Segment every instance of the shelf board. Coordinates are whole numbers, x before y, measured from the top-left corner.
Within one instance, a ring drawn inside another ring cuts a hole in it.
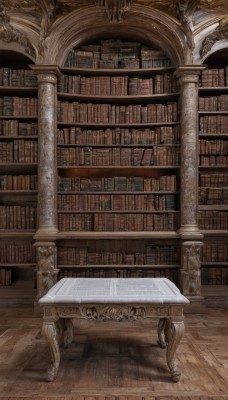
[[[17,189],[13,190],[4,190],[0,189],[0,193],[2,196],[7,195],[20,195],[31,196],[38,193],[37,190],[15,190]]]
[[[146,75],[150,76],[153,74],[167,72],[172,72],[176,71],[174,66],[168,66],[170,67],[163,66],[165,67],[144,68],[132,69],[114,68],[116,69],[98,68],[89,68],[67,67],[62,67],[60,72],[65,73],[71,75],[75,75],[75,74],[92,76],[94,75],[103,76],[101,75],[115,76],[134,75],[132,76],[138,75],[136,76]]]
[[[141,265],[131,264],[116,264],[104,265],[100,264],[98,265],[94,265],[88,264],[90,265],[58,265],[58,268],[63,269],[114,269],[148,269],[152,270],[169,269],[180,269],[180,265],[173,265],[169,264],[165,265],[164,264],[160,265],[156,264],[150,265],[145,264]]]
[[[176,210],[137,210],[133,209],[135,210],[76,210],[78,211],[72,210],[58,210],[57,213],[60,214],[160,214],[173,213],[177,213],[180,211]]]
[[[209,86],[200,86],[199,88],[198,86],[199,94],[204,93],[216,93],[218,92],[223,93],[227,93],[228,95],[228,87],[226,86],[218,86],[214,87],[213,85],[213,87]]]
[[[38,136],[36,135],[22,135],[24,136],[20,135],[0,135],[0,139],[3,140],[3,139],[8,140],[18,140],[22,139],[24,140],[29,139],[29,140],[33,139],[38,140]]]
[[[201,233],[205,236],[211,237],[215,237],[215,238],[219,236],[220,237],[222,236],[227,237],[228,235],[228,230],[208,230],[204,229],[206,230],[201,229]]]
[[[114,103],[123,104],[129,104],[127,103],[133,104],[158,101],[163,102],[169,101],[176,100],[180,94],[179,92],[171,93],[166,93],[146,95],[128,95],[122,96],[124,95],[115,96],[109,95],[111,96],[91,95],[78,94],[72,93],[58,92],[58,100],[67,100],[71,101],[74,100],[82,102],[94,102],[114,104]]]
[[[174,121],[166,122],[162,121],[158,122],[149,122],[129,123],[99,123],[93,122],[95,123],[77,122],[72,121],[70,122],[58,121],[58,125],[61,127],[62,126],[75,126],[90,129],[88,128],[93,128],[97,129],[102,128],[106,129],[107,128],[117,127],[130,128],[130,127],[135,128],[149,127],[156,126],[169,126],[180,125],[180,121]]]
[[[156,194],[157,195],[174,194],[175,195],[180,193],[176,191],[139,191],[133,190],[135,191],[58,191],[58,195],[119,195],[145,195],[152,195]]]
[[[165,144],[167,143],[145,144],[146,143],[142,144],[143,143],[137,144],[88,144],[64,144],[58,143],[58,147],[69,147],[92,148],[145,148],[164,147],[178,147],[182,146],[178,143],[176,143],[170,144],[171,143]]]
[[[37,265],[34,263],[19,263],[11,262],[13,263],[6,262],[8,263],[2,263],[1,261],[0,266],[0,268],[4,267],[6,268],[17,267],[15,268],[27,269],[36,268]]]
[[[209,205],[199,205],[198,208],[199,211],[204,210],[214,211],[215,210],[228,211],[228,204],[224,205],[226,204],[219,204],[221,205],[216,204],[213,204]]]
[[[134,177],[154,177],[154,178],[166,175],[172,175],[176,174],[180,170],[179,166],[161,166],[139,167],[141,166],[135,167],[130,166],[128,167],[121,166],[117,167],[112,166],[102,167],[96,167],[90,166],[86,167],[78,166],[59,166],[58,168],[60,177],[107,177],[125,176]]]
[[[228,267],[228,261],[226,262],[215,262],[217,261],[211,262],[203,262],[202,260],[201,265],[201,267]]]
[[[36,232],[35,230],[12,230],[14,229],[4,230],[0,229],[0,238],[3,239],[24,239],[32,239]]]
[[[133,239],[137,240],[142,239],[177,239],[181,236],[175,231],[137,231],[119,232],[121,231],[115,232],[91,232],[79,231],[75,232],[69,231],[62,232],[62,231],[57,233],[57,240],[64,239],[62,240],[75,239],[89,239],[87,240],[95,239],[93,240],[101,239],[105,240],[108,239]]]
[[[0,94],[2,94],[10,96],[15,97],[15,95],[21,95],[22,97],[29,96],[33,97],[38,95],[38,85],[37,87],[31,86],[0,86]]]
[[[200,110],[202,111],[198,111],[199,115],[209,114],[210,115],[217,115],[221,114],[228,115],[228,111],[223,110],[213,111],[209,110],[211,111],[206,111],[206,110],[204,111]]]
[[[203,133],[199,132],[199,138],[204,137],[202,138],[207,138],[212,139],[210,138],[219,139],[228,139],[228,134],[224,133],[223,134],[221,133]]]
[[[29,116],[27,115],[0,115],[0,119],[8,119],[6,120],[13,119],[17,120],[19,119],[32,120],[36,119],[36,120],[38,119],[38,115]]]
[[[0,163],[0,173],[10,173],[14,174],[16,173],[17,175],[23,173],[27,172],[28,174],[33,173],[37,173],[37,169],[38,167],[37,163],[18,163],[14,162],[16,163]]]
[[[218,165],[204,166],[200,165],[199,168],[199,170],[226,170],[227,172],[227,165]]]

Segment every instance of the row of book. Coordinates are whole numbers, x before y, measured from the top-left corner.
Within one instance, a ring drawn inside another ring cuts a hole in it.
[[[213,188],[200,188],[199,191],[199,204],[211,205],[220,204],[227,204],[228,206],[228,187],[226,188],[219,188],[221,189]]]
[[[199,142],[199,151],[201,154],[218,155],[224,155],[228,154],[228,141],[226,140],[212,140],[200,139]]]
[[[15,139],[15,140],[8,142],[0,142],[0,162],[9,162],[32,163],[37,163],[38,159],[38,153],[37,148],[38,146],[37,141],[20,139],[19,140]]]
[[[200,229],[213,230],[228,230],[228,212],[226,211],[216,211],[212,210],[210,211],[199,211],[198,216],[198,221],[199,227]]]
[[[139,211],[176,210],[177,206],[176,195],[172,194],[163,195],[151,194],[143,194],[139,195],[131,194],[130,195],[124,194],[114,194],[116,195],[108,194],[87,194],[83,195],[79,194],[72,195],[58,195],[58,211],[75,211],[73,210],[81,211],[119,211],[123,210],[130,211]]]
[[[88,123],[113,124],[146,123],[157,123],[176,122],[178,118],[177,106],[177,102],[167,102],[167,104],[151,104],[143,105],[139,104],[135,105],[120,105],[104,104],[82,103],[76,102],[58,101],[58,119],[60,122],[75,123]]]
[[[58,129],[57,136],[58,144],[68,144],[91,145],[116,145],[145,144],[176,144],[180,143],[180,129],[179,124],[175,126],[162,126],[155,129],[148,128],[140,129],[134,129],[115,127],[117,128],[96,129],[89,129],[85,130],[80,127],[65,127],[62,129]]]
[[[15,97],[9,96],[5,96],[2,98],[0,98],[0,115],[3,116],[32,116],[34,117],[38,115],[38,102],[37,98]]]
[[[201,76],[201,86],[208,87],[221,87],[228,86],[228,66],[224,66],[226,67],[216,68],[208,68],[202,71]]]
[[[0,175],[0,189],[3,190],[37,190],[38,184],[38,179],[37,175]]]
[[[204,243],[204,245],[202,251],[202,261],[205,262],[227,262],[228,260],[228,244],[226,243]]]
[[[2,241],[0,244],[0,262],[3,263],[35,263],[36,261],[36,250],[32,243],[28,241]]]
[[[218,267],[212,267],[208,268],[204,267],[201,267],[201,284],[204,285],[227,285],[228,283],[228,267],[221,268],[217,266]]]
[[[166,72],[162,74],[156,74],[152,77],[124,76],[92,76],[88,77],[79,75],[74,76],[61,74],[58,88],[59,92],[79,94],[81,95],[110,96],[147,95],[171,93],[177,92],[179,90],[176,79],[174,79],[173,74]]]
[[[114,213],[91,213],[88,212],[83,214],[71,213],[66,214],[62,213],[58,213],[58,223],[60,231],[95,231],[99,232],[120,231],[175,231],[177,227],[178,212],[154,213],[132,213],[120,213],[122,214]]]
[[[158,166],[176,166],[180,165],[180,147],[174,147],[162,145],[149,148],[103,148],[81,147],[72,147],[64,148],[58,147],[57,152],[57,160],[58,166],[151,166],[149,165]]]
[[[31,70],[25,69],[14,69],[6,67],[1,67],[0,70],[0,86],[15,86],[36,87],[37,85],[37,77],[35,73]]]
[[[136,177],[126,177],[122,176],[118,177],[96,178],[63,177],[59,177],[58,182],[58,190],[62,192],[74,192],[72,191],[81,192],[103,192],[121,192],[125,191],[130,192],[135,192],[139,191],[143,192],[160,191],[177,191],[177,179],[176,175],[163,175],[156,178]]]
[[[200,155],[199,158],[199,165],[202,166],[214,166],[212,167],[221,166],[227,166],[228,164],[228,156],[210,155]]]
[[[0,286],[10,286],[12,283],[12,269],[10,268],[2,268],[1,266],[0,271]]]
[[[200,135],[201,133],[216,134],[227,134],[228,118],[228,116],[222,115],[203,115],[205,116],[200,116],[199,121],[200,131]]]
[[[140,268],[142,269],[132,268],[133,269],[127,268],[118,268],[120,269],[114,268],[110,269],[110,268],[105,269],[103,268],[88,268],[81,269],[77,268],[73,269],[61,269],[59,275],[59,279],[66,278],[76,278],[74,277],[80,278],[84,277],[91,278],[147,278],[160,278],[162,277],[171,280],[174,284],[178,285],[179,279],[179,273],[178,269],[146,269]]]
[[[199,183],[201,187],[228,187],[228,173],[211,173],[207,174],[201,173],[199,176]]]
[[[32,206],[6,205],[1,205],[0,208],[0,229],[36,229],[37,210],[36,207]]]
[[[65,265],[76,265],[74,266],[83,265],[152,265],[163,265],[180,264],[180,254],[179,247],[174,245],[162,245],[158,246],[154,245],[152,246],[146,246],[145,253],[139,252],[128,253],[122,252],[110,252],[105,251],[99,252],[92,252],[86,247],[58,247],[58,264]]]
[[[199,97],[199,111],[228,111],[228,95],[222,95],[218,96],[215,96]]]
[[[85,45],[70,51],[66,61],[65,66],[69,67],[88,68],[106,68],[110,69],[121,68],[131,68],[133,69],[159,67],[170,66],[171,62],[167,56],[162,50],[144,46],[136,42],[130,42],[108,39],[94,45]]]
[[[11,120],[11,119],[8,120],[4,119],[0,121],[0,136],[37,136],[38,134],[38,126],[37,122],[23,122],[16,119]]]

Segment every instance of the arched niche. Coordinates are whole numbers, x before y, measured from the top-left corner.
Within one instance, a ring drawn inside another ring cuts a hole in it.
[[[0,46],[0,67],[5,67],[9,65],[13,68],[18,68],[16,67],[20,66],[20,68],[28,68],[28,64],[33,64],[34,60],[29,56],[23,52],[19,51],[15,49],[10,47],[9,45],[7,49],[5,46]]]
[[[106,16],[96,8],[88,7],[73,12],[53,25],[52,32],[47,41],[47,53],[45,59],[62,67],[70,50],[88,42],[93,42],[101,38],[119,38],[134,41],[138,41],[149,46],[155,46],[162,49],[172,61],[173,65],[186,64],[189,60],[189,49],[187,43],[187,39],[182,29],[173,18],[157,10],[151,10],[137,6],[133,6],[130,12],[124,18],[122,22],[109,22]]]
[[[221,66],[223,66],[228,65],[228,43],[227,41],[226,46],[215,46],[213,47],[214,51],[212,51],[203,58],[203,63],[209,66],[215,66],[215,68],[218,64]],[[217,51],[216,48],[216,47],[217,47]]]

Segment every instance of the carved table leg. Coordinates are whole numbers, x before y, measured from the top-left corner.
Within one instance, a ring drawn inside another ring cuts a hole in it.
[[[66,348],[72,342],[73,338],[73,324],[71,319],[67,319],[67,317],[64,322],[65,323],[64,340],[64,347]]]
[[[166,353],[167,363],[170,370],[171,371],[172,379],[174,382],[178,382],[180,378],[181,374],[175,357],[175,353],[184,332],[184,322],[182,321],[173,321],[169,319],[168,318],[166,323],[167,331],[167,351]]]
[[[165,318],[160,318],[158,325],[158,343],[161,348],[166,348],[167,345],[166,330],[167,319]]]
[[[47,377],[48,381],[53,381],[56,377],[57,375],[60,362],[60,353],[58,341],[58,333],[57,331],[55,322],[49,322],[45,321],[43,324],[43,332],[45,336],[50,349],[52,361],[52,364],[50,368],[47,373]]]

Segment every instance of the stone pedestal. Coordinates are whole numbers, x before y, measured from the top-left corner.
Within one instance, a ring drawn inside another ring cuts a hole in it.
[[[201,241],[187,241],[182,243],[181,260],[181,269],[180,273],[181,283],[181,290],[184,295],[190,297],[194,296],[201,297],[201,273],[200,269],[201,259],[201,251],[203,244]]]

